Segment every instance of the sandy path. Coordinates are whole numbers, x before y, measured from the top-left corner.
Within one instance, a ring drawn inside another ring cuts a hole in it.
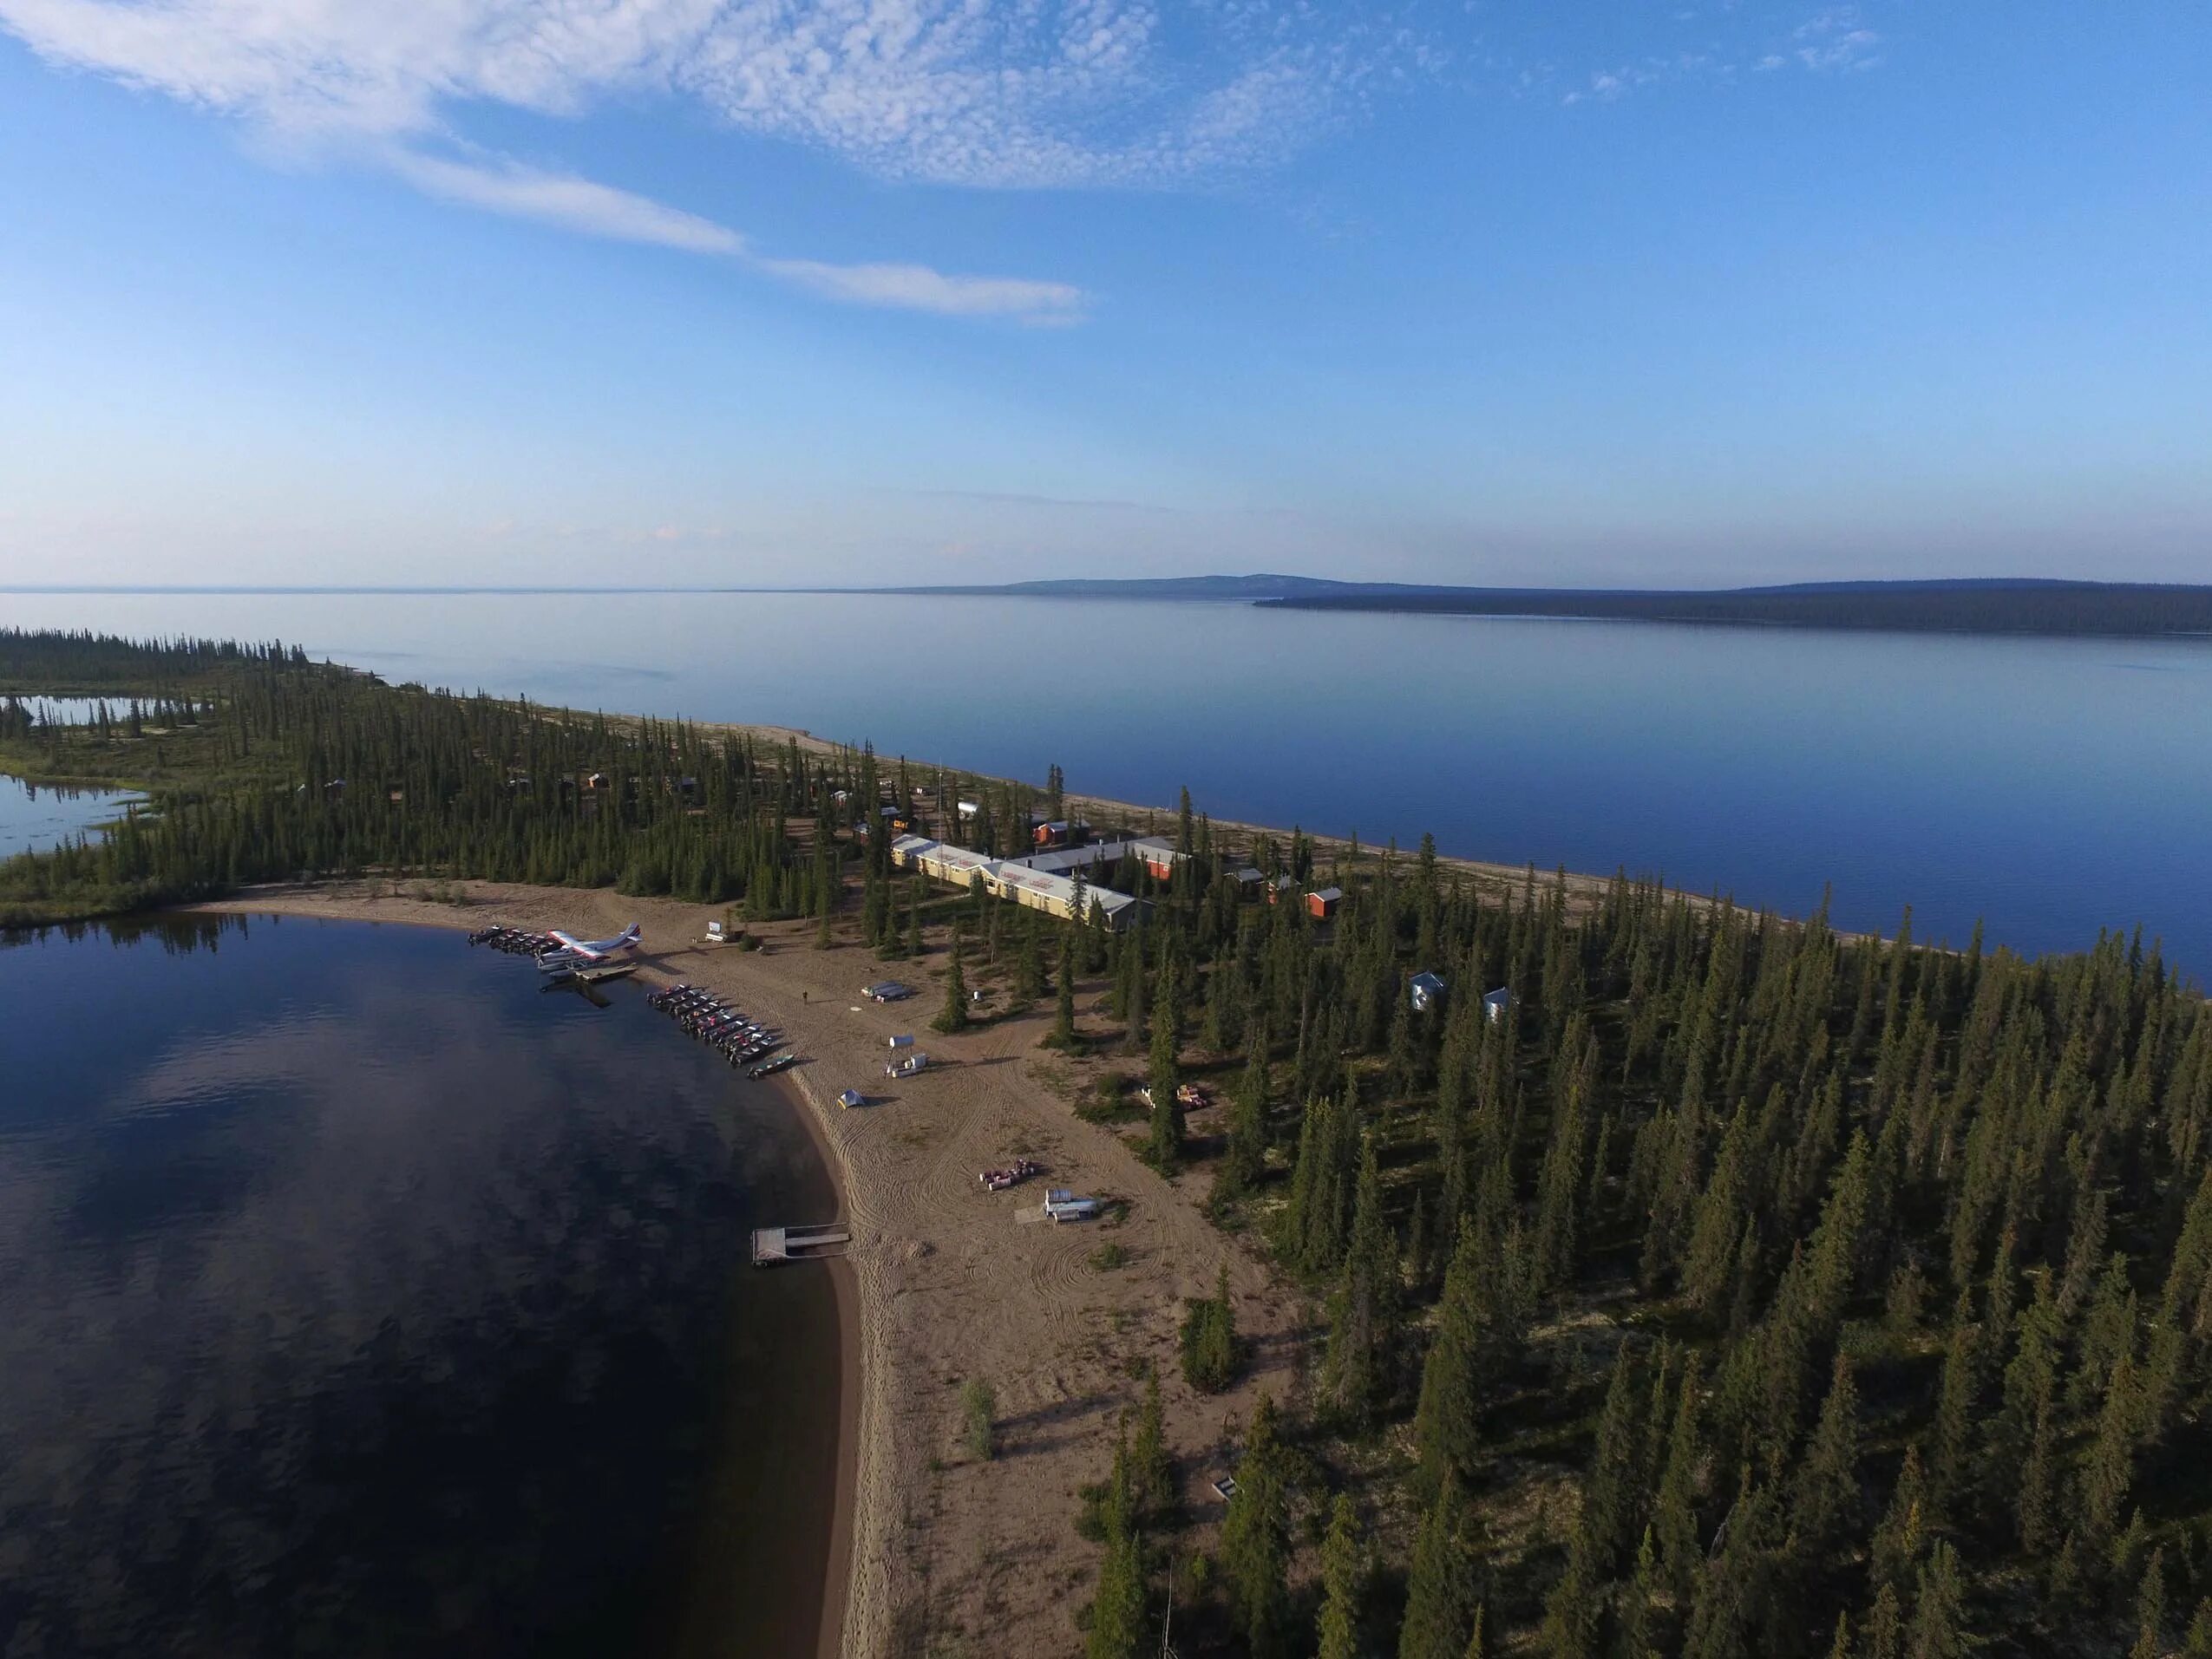
[[[495,923],[606,936],[632,918],[645,924],[642,981],[704,984],[786,1030],[808,1062],[789,1074],[835,1166],[851,1228],[861,1352],[853,1487],[841,1527],[852,1541],[841,1649],[856,1659],[929,1650],[993,1652],[1020,1645],[1072,1643],[1098,1552],[1075,1535],[1078,1487],[1105,1476],[1119,1414],[1141,1397],[1140,1360],[1156,1363],[1191,1510],[1204,1528],[1221,1509],[1206,1485],[1225,1421],[1246,1415],[1260,1386],[1285,1394],[1299,1302],[1197,1212],[1206,1177],[1168,1182],[1142,1164],[1112,1131],[1078,1120],[1058,1092],[1100,1068],[1064,1062],[1034,1047],[1049,1022],[1037,1013],[946,1038],[926,1030],[941,1002],[939,957],[887,966],[860,949],[814,950],[811,923],[755,928],[768,945],[756,953],[694,944],[718,909],[581,891],[464,882],[461,908],[406,896],[416,885],[361,881],[254,889],[206,908],[474,928]],[[1175,1347],[1183,1297],[1209,1293],[1223,1262],[1256,1358],[1253,1375],[1232,1394],[1201,1399],[1181,1382]],[[1045,1182],[1128,1203],[1125,1218],[1106,1226],[1056,1225],[1033,1218]],[[959,1387],[971,1377],[988,1381],[998,1398],[999,1454],[979,1463],[960,1444]],[[974,1172],[1024,1153],[1046,1165],[1046,1179],[996,1196],[982,1192]],[[907,1031],[936,1062],[921,1076],[893,1083],[882,1075],[888,1035]],[[920,989],[913,1001],[882,1008],[856,996],[860,985],[893,975]],[[1129,1253],[1127,1265],[1102,1271],[1090,1259],[1109,1239]],[[870,1096],[867,1108],[841,1111],[835,1099],[848,1086]]]

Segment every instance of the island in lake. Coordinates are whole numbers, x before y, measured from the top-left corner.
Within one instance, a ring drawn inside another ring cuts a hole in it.
[[[384,919],[470,933],[494,924],[605,940],[641,924],[627,997],[681,983],[777,1029],[798,1055],[783,1102],[826,1151],[839,1199],[845,1255],[776,1271],[850,1277],[840,1504],[794,1521],[841,1534],[826,1639],[865,1656],[1053,1647],[1114,1659],[1207,1653],[1852,1655],[2160,1651],[2171,1632],[2212,1633],[2198,1423],[2212,1402],[2212,1013],[2156,948],[2114,933],[2054,956],[1861,936],[1632,880],[1509,871],[1409,850],[1116,806],[1043,781],[998,780],[763,729],[594,714],[387,683],[279,646],[0,633],[0,693],[93,697],[90,718],[56,723],[0,701],[0,771],[142,791],[149,806],[103,835],[0,863],[0,919],[24,931],[176,909]],[[749,1648],[748,1612],[708,1523],[680,1548],[690,1615],[651,1635],[671,1651]],[[229,1518],[295,1496],[265,1479],[221,1494]],[[720,1418],[769,1455],[772,1400]],[[402,1470],[376,1468],[337,1499],[388,1504]],[[261,1582],[241,1576],[211,1595],[256,1619]],[[640,1019],[625,1041],[683,1044],[677,1022]]]

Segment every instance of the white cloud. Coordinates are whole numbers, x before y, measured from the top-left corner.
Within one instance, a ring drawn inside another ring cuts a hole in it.
[[[480,101],[560,115],[617,89],[683,93],[740,128],[820,147],[883,176],[991,186],[1168,182],[1221,167],[1278,158],[1358,95],[1380,62],[1421,49],[1410,33],[1368,16],[1336,16],[1304,0],[1191,0],[1172,21],[1143,0],[0,0],[0,23],[51,62],[98,71],[297,136],[391,139],[442,132],[456,108]]]
[[[579,177],[532,169],[500,158],[481,164],[456,160],[411,149],[394,148],[385,153],[393,171],[426,193],[440,199],[520,218],[533,219],[593,236],[664,246],[692,252],[742,255],[746,248],[744,238],[729,227],[638,195]]]
[[[1012,35],[967,0],[838,0],[811,7],[732,0],[421,0],[398,6],[350,0],[0,0],[0,23],[56,66],[95,72],[248,122],[257,134],[314,154],[370,160],[437,199],[605,238],[735,258],[834,300],[949,315],[1067,322],[1081,317],[1085,297],[1068,283],[943,273],[910,263],[838,264],[756,256],[740,232],[697,214],[572,173],[531,167],[461,143],[455,118],[471,101],[565,115],[618,88],[686,88],[741,125],[806,138],[887,173],[1013,181],[1107,170],[1099,153],[1044,130],[1044,107],[1076,97],[1106,104],[1150,38],[1150,14],[1113,0],[1075,0],[1046,21],[1040,0],[1025,0]]]
[[[718,223],[584,178],[529,168],[503,158],[460,160],[395,147],[383,159],[402,177],[434,197],[591,236],[731,258],[795,286],[840,302],[954,317],[1009,317],[1037,324],[1080,322],[1088,297],[1072,284],[1014,278],[950,275],[913,263],[844,264],[760,256],[739,232]]]
[[[1842,7],[1815,16],[1796,29],[1794,56],[1805,68],[1817,71],[1845,71],[1867,69],[1879,66],[1882,36],[1863,25],[1855,7]]]
[[[1063,323],[1080,321],[1087,297],[1080,288],[1063,283],[1014,278],[948,275],[924,266],[906,264],[836,265],[802,260],[774,259],[761,261],[762,268],[816,292],[848,302],[964,317],[1011,317],[1032,323]]]

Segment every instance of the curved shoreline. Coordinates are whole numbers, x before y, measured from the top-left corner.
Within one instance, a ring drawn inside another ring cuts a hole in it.
[[[882,975],[876,956],[848,943],[817,950],[811,922],[754,924],[755,950],[706,944],[700,936],[722,907],[580,890],[483,882],[453,883],[458,905],[386,878],[265,885],[187,909],[425,924],[460,932],[494,920],[543,932],[554,925],[610,934],[634,919],[645,929],[640,978],[699,983],[783,1029],[805,1059],[789,1076],[801,1123],[821,1151],[852,1238],[843,1262],[826,1264],[839,1296],[841,1401],[831,1560],[815,1652],[867,1659],[938,1647],[991,1651],[1017,1606],[1032,1642],[1080,1646],[1076,1614],[1087,1603],[1097,1552],[1075,1532],[1073,1493],[1109,1465],[1119,1418],[1136,1407],[1148,1369],[1162,1378],[1167,1434],[1198,1542],[1221,1518],[1204,1472],[1219,1465],[1224,1437],[1261,1394],[1292,1390],[1308,1311],[1248,1248],[1205,1219],[1203,1178],[1162,1179],[1115,1131],[1070,1109],[1091,1072],[1119,1063],[1106,1049],[1077,1062],[1039,1048],[1049,1010],[1003,1010],[954,1037],[931,1035],[926,1074],[885,1079],[885,1037],[926,1025],[944,957],[903,964],[918,998],[887,1009],[860,999],[855,988]],[[1258,1363],[1228,1394],[1198,1396],[1181,1378],[1175,1337],[1185,1298],[1212,1294],[1222,1269]],[[1039,1226],[1035,1192],[984,1192],[974,1173],[1018,1154],[1037,1158],[1060,1183],[1113,1200],[1113,1219],[1089,1227]],[[997,1399],[995,1457],[970,1450],[959,1401],[968,1381],[990,1385]],[[1079,1020],[1096,1029],[1100,982],[1079,988]],[[847,1086],[866,1093],[864,1109],[843,1111],[834,1099]],[[1120,1250],[1099,1261],[1104,1228]]]
[[[851,1260],[841,1257],[822,1264],[829,1278],[838,1332],[837,1481],[831,1506],[823,1598],[814,1649],[817,1659],[832,1659],[852,1649],[854,1587],[858,1577],[854,1549],[862,1449],[869,1440],[864,1388],[872,1367],[863,1362],[863,1288]],[[178,908],[180,911],[362,921],[466,933],[477,925],[477,918],[425,901],[348,898],[314,887],[257,891]],[[834,1192],[841,1219],[851,1218],[853,1176],[847,1155],[817,1116],[821,1108],[797,1074],[767,1080],[767,1091],[787,1104]],[[741,1261],[731,1264],[736,1273],[755,1270]],[[542,888],[539,892],[566,896],[567,890]],[[407,911],[397,915],[383,908],[389,905]]]

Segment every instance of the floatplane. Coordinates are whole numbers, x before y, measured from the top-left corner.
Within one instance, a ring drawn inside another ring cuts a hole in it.
[[[565,931],[555,929],[547,935],[552,947],[536,957],[536,963],[541,973],[572,973],[606,964],[617,955],[637,950],[642,937],[640,924],[634,922],[612,938],[593,941],[580,940]]]

